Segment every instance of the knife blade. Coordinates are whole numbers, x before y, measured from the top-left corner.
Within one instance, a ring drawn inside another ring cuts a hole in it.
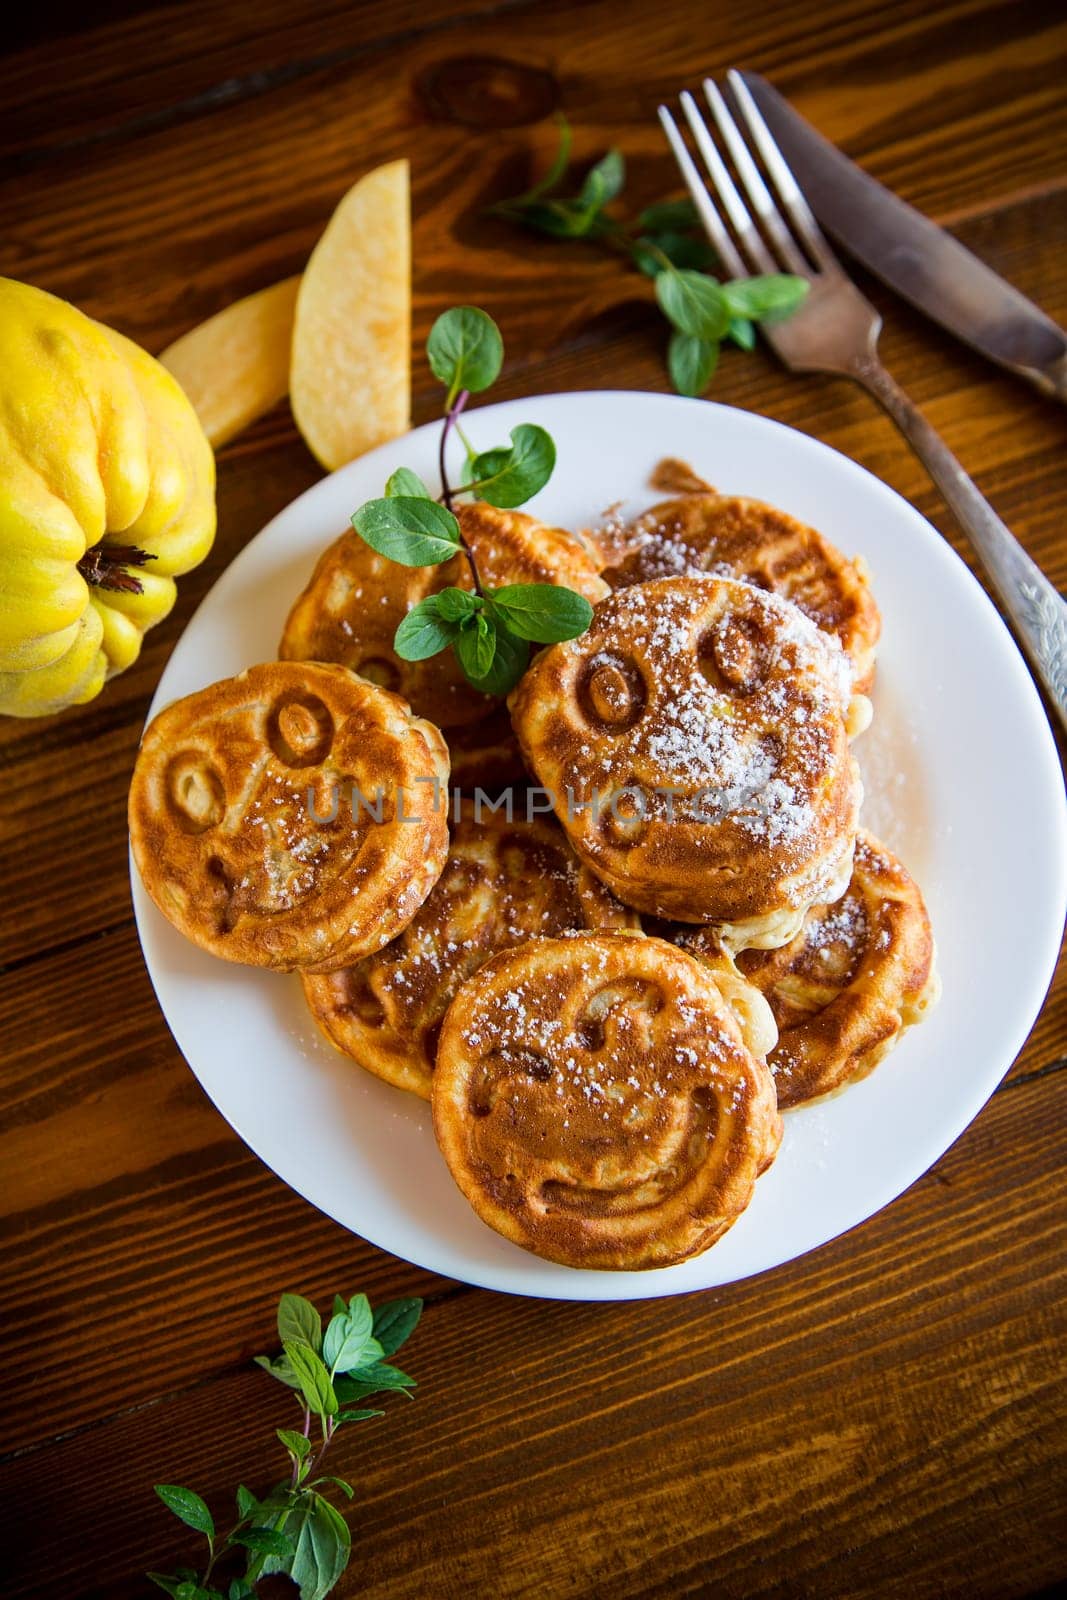
[[[1042,392],[1067,401],[1067,333],[1047,315],[945,231],[871,177],[820,134],[760,75],[746,71],[741,74],[819,222],[846,250],[899,295],[987,358],[1030,381]]]

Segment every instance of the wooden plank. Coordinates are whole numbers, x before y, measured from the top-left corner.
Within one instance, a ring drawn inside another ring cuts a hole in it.
[[[28,1376],[3,1432],[5,1449],[24,1447],[44,1428],[62,1433],[70,1410],[62,1373],[73,1360],[79,1360],[78,1423],[83,1427],[120,1406],[145,1403],[158,1393],[157,1362],[166,1363],[168,1388],[184,1386],[212,1367],[223,1344],[241,1351],[251,1312],[260,1347],[269,1343],[271,1305],[263,1303],[263,1268],[291,1289],[328,1299],[335,1291],[365,1289],[379,1300],[403,1293],[441,1293],[448,1281],[399,1261],[339,1228],[280,1182],[242,1143],[211,1105],[173,1043],[151,989],[132,924],[0,980],[0,1056],[6,1069],[0,1094],[0,1130],[7,1176],[0,1201],[0,1239],[12,1265],[5,1295],[8,1357],[26,1361]],[[77,1357],[68,1338],[83,1339],[87,1322],[112,1330],[89,1360]],[[131,1365],[133,1345],[150,1337],[154,1364]]]
[[[34,164],[100,138],[135,136],[145,130],[223,111],[238,101],[264,94],[314,73],[405,49],[413,35],[454,28],[462,18],[474,22],[513,8],[514,0],[465,0],[459,9],[452,0],[324,0],[265,0],[253,10],[238,0],[184,0],[181,5],[139,6],[135,15],[30,44],[0,61],[0,93],[5,121],[2,147],[7,162],[16,166],[29,154]],[[56,119],[55,82],[63,83],[63,116]],[[132,59],[139,65],[136,74],[127,69]]]
[[[571,10],[557,0],[415,38],[406,49],[336,67],[172,129],[93,149],[91,162],[65,158],[9,179],[0,190],[5,206],[3,271],[53,288],[157,347],[237,293],[297,270],[334,202],[369,162],[411,152],[420,202],[431,204],[433,235],[446,255],[452,294],[472,263],[455,219],[493,185],[510,149],[523,148],[525,137],[427,121],[416,90],[420,75],[443,60],[494,53],[553,72],[565,106],[580,110],[581,153],[622,136],[639,178],[659,190],[676,182],[654,115],[656,102],[693,77],[694,63],[720,61],[724,43],[715,12],[678,15],[670,6],[650,12],[639,0],[592,0],[582,8],[582,27],[561,28]],[[801,103],[829,134],[861,153],[877,148],[877,174],[936,214],[972,207],[1057,179],[1044,130],[1063,111],[1066,26],[1054,26],[1043,8],[1020,7],[1009,33],[1001,7],[957,7],[944,14],[910,2],[882,48],[896,69],[907,52],[911,66],[889,81],[864,8],[846,5],[817,31],[797,18],[783,40],[784,8],[740,16],[730,45],[738,58],[776,70],[785,86],[806,85]],[[656,70],[644,83],[634,81],[634,62],[653,58]],[[961,28],[973,29],[974,48],[960,58],[957,47]],[[1014,87],[1010,98],[990,91],[1007,80]],[[947,84],[933,112],[932,83]],[[817,99],[809,88],[814,73],[823,91]]]
[[[421,1384],[416,1402],[337,1447],[336,1469],[356,1476],[356,1557],[346,1592],[407,1600],[412,1593],[524,1596],[685,1594],[863,1596],[954,1593],[1025,1594],[1064,1574],[1060,1519],[1066,1481],[1064,1397],[1054,1342],[1065,1330],[1066,1257],[1062,1248],[1067,1114],[1058,1087],[1043,1080],[999,1095],[929,1177],[860,1230],[777,1273],[705,1294],[618,1306],[562,1305],[473,1292],[433,1304],[404,1359]],[[136,1573],[193,1549],[149,1495],[152,1481],[192,1482],[219,1508],[240,1479],[261,1490],[269,1480],[272,1427],[285,1420],[285,1401],[260,1374],[230,1367],[233,1349],[254,1347],[267,1335],[262,1310],[245,1301],[243,1339],[220,1335],[215,1376],[190,1389],[9,1461],[0,1471],[0,1489],[16,1503],[28,1550],[49,1548],[49,1572],[9,1578],[9,1595],[122,1596],[138,1593]],[[66,1328],[83,1368],[98,1358],[81,1327]],[[85,1567],[86,1549],[110,1552],[106,1572]],[[128,1350],[139,1334],[119,1320],[111,1335]]]

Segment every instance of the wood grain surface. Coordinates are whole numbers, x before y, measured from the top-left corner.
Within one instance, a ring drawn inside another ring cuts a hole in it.
[[[1067,985],[1063,970],[1024,1052],[979,1118],[928,1175],[864,1227],[773,1274],[703,1295],[614,1307],[524,1302],[440,1280],[368,1246],[311,1209],[252,1157],[205,1098],[169,1036],[144,969],[130,911],[123,804],[140,728],[160,671],[194,607],[246,540],[319,474],[282,406],[219,454],[219,540],[133,668],[88,707],[37,724],[0,718],[0,1228],[3,1238],[5,1596],[144,1596],[144,1569],[178,1562],[193,1546],[151,1494],[154,1481],[191,1482],[220,1507],[240,1479],[265,1489],[276,1470],[271,1431],[288,1420],[285,1397],[248,1363],[269,1345],[279,1292],[425,1294],[428,1311],[406,1355],[419,1398],[341,1442],[335,1467],[355,1480],[353,1563],[337,1594],[391,1597],[1026,1596],[1067,1580],[1067,1401],[1064,1397]],[[1061,5],[1020,0],[827,0],[699,5],[682,0],[267,0],[80,6],[44,1],[16,18],[0,68],[0,271],[62,294],[156,350],[234,298],[299,270],[335,202],[362,170],[401,154],[413,163],[415,343],[457,298],[487,306],[504,326],[509,354],[500,396],[574,388],[664,389],[663,330],[643,279],[587,247],[518,235],[482,208],[518,187],[553,147],[552,109],[572,119],[579,159],[621,145],[635,203],[678,190],[654,117],[657,101],[729,64],[761,69],[850,155],[954,232],[1061,321],[1067,321],[1067,25]],[[864,282],[886,318],[883,355],[1054,582],[1067,587],[1065,414]],[[847,383],[786,376],[765,352],[724,356],[714,398],[776,417],[844,450],[908,497],[962,550],[943,504],[889,423]],[[415,420],[433,415],[437,397],[416,362]]]

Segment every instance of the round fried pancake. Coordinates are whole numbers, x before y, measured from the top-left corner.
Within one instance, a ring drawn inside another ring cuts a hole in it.
[[[737,581],[705,577],[662,580],[619,591],[598,605],[587,634],[539,653],[508,701],[525,759],[549,794],[576,851],[621,900],[644,912],[696,923],[715,922],[730,948],[786,943],[795,934],[809,905],[835,898],[848,884],[862,790],[845,727],[850,708],[848,665],[839,646],[788,602]]]
[[[450,781],[454,790],[473,796],[476,789],[480,788],[492,797],[507,786],[520,787],[530,782],[506,708],[501,705],[494,708],[484,720],[448,730],[446,735],[451,765]]]
[[[304,976],[304,993],[317,1024],[333,1044],[379,1077],[429,1100],[437,1038],[444,1015],[460,985],[492,955],[536,936],[556,936],[573,929],[641,928],[635,913],[624,909],[573,855],[561,830],[552,820],[509,821],[471,802],[453,827],[448,862],[421,910],[396,941],[353,966],[325,976]]]
[[[939,993],[931,928],[920,890],[900,862],[868,833],[859,834],[853,874],[847,893],[834,905],[813,907],[796,939],[777,951],[746,951],[737,960],[743,974],[767,997],[780,1031],[778,1045],[768,1054],[781,1108],[790,1107],[832,1091],[869,1073],[911,1025],[921,1020]],[[682,946],[698,956],[715,953],[714,942],[703,929],[679,936]]]
[[[749,1202],[756,1178],[776,1154],[782,1131],[771,1075],[746,1044],[743,1027],[708,969],[663,941],[616,933],[534,941],[491,959],[461,988],[442,1024],[432,1096],[435,1133],[451,1173],[479,1216],[505,1237],[547,1259],[584,1268],[631,1269],[665,1266],[705,1250],[728,1229]]]
[[[145,887],[161,911],[183,934],[208,951],[231,961],[286,970],[329,971],[379,948],[412,920],[447,859],[447,750],[438,729],[414,717],[404,701],[338,666],[310,663],[266,663],[177,701],[156,716],[142,738],[128,798],[131,845]]]
[[[873,681],[875,654],[880,632],[880,617],[862,561],[849,561],[821,534],[781,511],[758,500],[709,492],[687,494],[658,504],[629,525],[626,555],[603,574],[614,589],[667,577],[704,573],[741,579],[794,602],[822,629],[837,636],[852,664],[855,690],[867,693]]]
[[[438,566],[408,568],[375,553],[354,530],[349,530],[323,553],[309,583],[292,608],[278,649],[282,659],[340,662],[373,681],[402,695],[418,713],[447,731],[483,720],[500,702],[474,689],[466,680],[451,650],[422,661],[401,660],[392,648],[396,629],[411,608],[426,596],[448,586],[471,589],[470,566],[461,554]],[[551,583],[570,587],[594,603],[608,592],[593,555],[567,533],[517,511],[502,510],[478,502],[457,504],[455,510],[486,587],[523,583]]]

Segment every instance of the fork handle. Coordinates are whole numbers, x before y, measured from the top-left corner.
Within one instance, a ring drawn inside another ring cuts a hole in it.
[[[970,541],[1013,624],[1020,641],[1057,712],[1063,726],[1067,729],[1067,603],[989,504],[924,415],[877,360],[866,359],[848,369],[851,375],[883,406],[921,460]]]

